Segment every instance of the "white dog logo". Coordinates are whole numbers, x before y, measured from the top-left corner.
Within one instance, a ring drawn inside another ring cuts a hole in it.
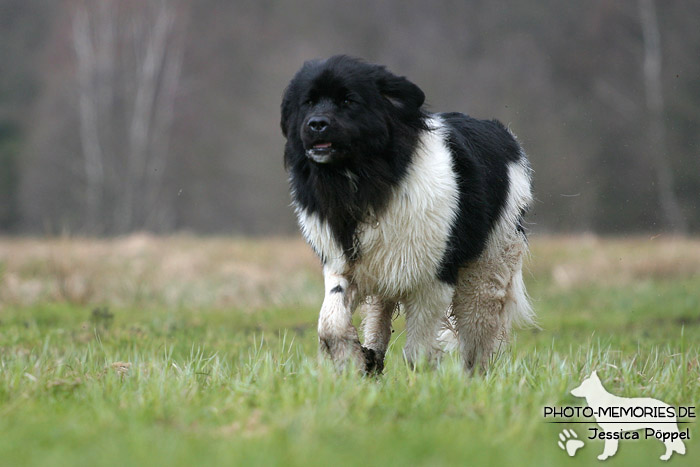
[[[639,433],[624,433],[644,429],[646,437],[653,436],[664,443],[666,451],[659,459],[668,460],[674,452],[685,455],[685,446],[682,440],[684,433],[679,432],[675,415],[671,406],[661,401],[651,398],[627,398],[615,396],[606,391],[595,371],[585,380],[579,386],[571,391],[572,395],[585,398],[588,405],[593,411],[597,423],[601,428],[601,432],[595,436],[605,440],[604,452],[598,456],[598,460],[604,460],[616,453],[618,446],[619,439],[639,439]]]

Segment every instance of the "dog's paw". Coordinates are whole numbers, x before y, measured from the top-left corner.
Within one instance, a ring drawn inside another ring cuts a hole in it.
[[[354,338],[336,337],[319,338],[319,344],[321,352],[329,357],[333,361],[334,365],[339,371],[343,371],[353,365],[361,373],[365,372],[367,365],[367,361],[364,350],[358,339]]]
[[[564,429],[559,435],[560,441],[558,441],[558,446],[563,450],[565,450],[570,457],[573,457],[580,448],[584,446],[584,442],[578,439],[578,437],[574,430]]]
[[[373,374],[380,375],[383,373],[384,365],[384,353],[362,346],[362,351],[364,355],[365,359],[365,372],[369,375]]]

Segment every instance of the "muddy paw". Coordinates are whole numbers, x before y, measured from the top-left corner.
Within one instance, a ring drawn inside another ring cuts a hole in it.
[[[355,367],[361,372],[364,372],[366,367],[366,359],[363,347],[357,339],[349,338],[326,337],[319,340],[321,352],[327,355],[331,359],[338,370],[344,370],[350,362],[354,362]]]
[[[365,373],[369,375],[374,374],[378,375],[382,374],[384,367],[384,353],[363,346],[362,349],[365,359]]]

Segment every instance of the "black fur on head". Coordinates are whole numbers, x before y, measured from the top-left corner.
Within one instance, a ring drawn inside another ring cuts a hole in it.
[[[281,109],[281,129],[287,140],[285,147],[285,166],[290,173],[293,197],[297,206],[326,220],[350,259],[360,254],[354,247],[354,236],[357,225],[380,211],[386,203],[391,190],[403,177],[410,162],[420,131],[425,128],[425,115],[422,109],[425,97],[421,89],[404,77],[396,76],[381,66],[370,64],[348,56],[338,55],[325,60],[307,61],[296,74],[285,91]]]

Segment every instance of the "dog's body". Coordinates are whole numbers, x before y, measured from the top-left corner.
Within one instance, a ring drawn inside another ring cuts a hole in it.
[[[573,396],[585,398],[588,406],[594,410],[596,421],[603,431],[613,434],[621,432],[648,429],[669,433],[679,433],[676,417],[663,418],[650,416],[634,417],[613,417],[609,415],[603,416],[601,409],[618,408],[624,409],[645,408],[643,407],[669,408],[669,405],[659,400],[650,398],[628,398],[616,396],[610,393],[605,389],[595,371],[578,386],[570,392]],[[685,446],[680,437],[663,441],[666,448],[665,452],[659,459],[668,460],[674,452],[685,455]],[[612,456],[617,452],[619,438],[610,437],[605,439],[604,452],[597,457],[600,461]]]
[[[293,202],[304,237],[320,257],[324,265],[325,295],[319,319],[320,345],[340,367],[350,361],[365,371],[381,371],[391,331],[391,315],[398,303],[404,307],[407,322],[405,356],[411,363],[422,357],[433,361],[439,353],[438,336],[448,308],[467,368],[486,364],[498,342],[506,337],[513,321],[529,322],[532,317],[521,275],[522,259],[528,249],[521,218],[531,199],[529,162],[512,135],[499,122],[477,120],[461,114],[428,114],[422,110],[424,93],[412,83],[381,68],[341,55],[324,61],[306,62],[287,88],[282,106],[282,130],[286,137],[285,164],[289,172]],[[366,301],[363,325],[365,344],[362,348],[350,318],[356,304]]]

